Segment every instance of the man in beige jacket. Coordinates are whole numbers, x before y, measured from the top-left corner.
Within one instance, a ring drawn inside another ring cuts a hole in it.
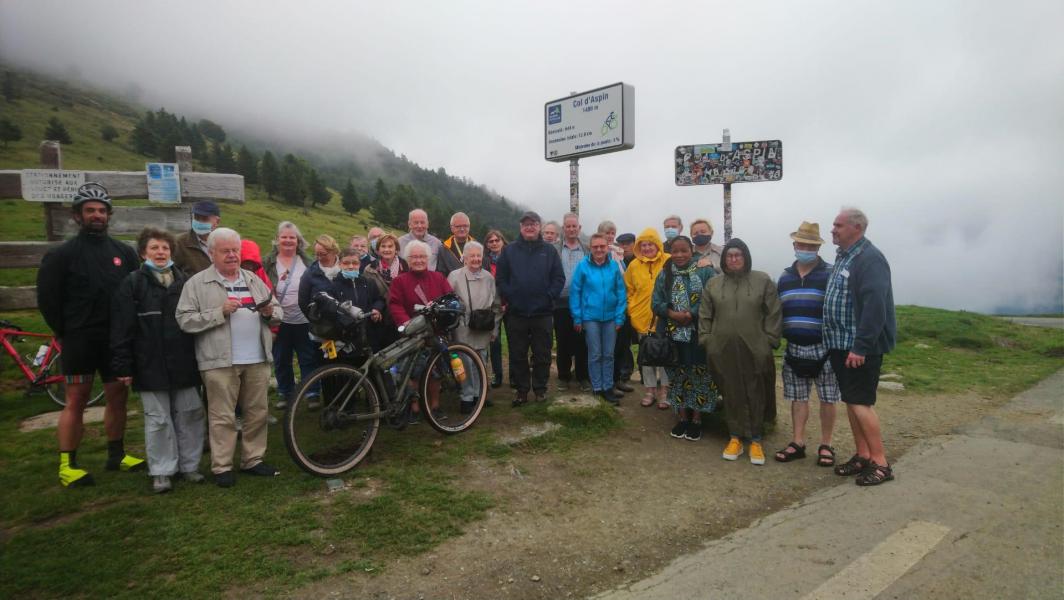
[[[208,420],[214,482],[221,487],[230,487],[235,484],[233,465],[237,434],[235,408],[239,404],[243,412],[241,471],[249,475],[277,476],[278,470],[262,461],[267,447],[268,391],[272,341],[269,326],[280,322],[283,313],[280,305],[263,282],[251,272],[240,268],[241,240],[236,231],[226,228],[217,228],[209,235],[207,243],[212,265],[189,279],[183,289],[177,308],[177,321],[182,330],[195,336],[196,357],[208,400]]]

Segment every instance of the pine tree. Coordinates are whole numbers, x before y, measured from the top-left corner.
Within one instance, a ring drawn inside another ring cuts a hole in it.
[[[417,194],[411,186],[404,184],[399,184],[395,189],[391,197],[391,219],[388,224],[393,227],[402,228],[406,227],[408,216],[410,211],[417,207]]]
[[[178,132],[174,129],[170,128],[161,137],[157,148],[155,154],[159,161],[171,163],[176,162],[176,157],[175,146],[180,145],[181,141]]]
[[[236,169],[236,164],[233,156],[231,147],[227,144],[216,142],[213,146],[213,150],[211,154],[212,163],[217,173],[233,173]]]
[[[109,124],[105,124],[100,128],[101,138],[105,141],[110,142],[117,138],[119,134],[117,130],[113,125]]]
[[[236,172],[244,176],[245,184],[257,184],[259,180],[257,168],[257,160],[253,153],[243,144],[238,153],[236,165]]]
[[[200,133],[208,139],[220,144],[226,140],[226,134],[223,128],[216,123],[207,119],[202,119],[198,122]]]
[[[8,119],[0,119],[0,141],[6,149],[8,142],[17,141],[22,140],[22,131],[17,125]]]
[[[306,177],[306,184],[308,193],[313,206],[324,205],[331,201],[332,196],[323,182],[315,169],[309,168]]]
[[[74,143],[63,123],[56,117],[51,117],[48,122],[47,126],[44,133],[44,139],[58,141],[62,144],[70,145]]]
[[[271,152],[266,151],[263,156],[260,167],[261,180],[264,190],[267,194],[268,198],[273,199],[274,195],[280,193],[280,181],[281,175],[280,170],[274,157]]]
[[[343,208],[352,216],[361,210],[362,206],[355,187],[351,179],[349,178],[343,191],[341,200]]]
[[[393,214],[391,206],[391,195],[386,185],[381,178],[378,178],[375,185],[375,192],[372,204],[372,211],[376,220],[380,223],[387,225],[391,223]]]
[[[285,203],[303,207],[307,192],[304,177],[304,171],[303,167],[297,158],[291,154],[287,154],[284,158],[281,170],[280,187],[280,193]]]

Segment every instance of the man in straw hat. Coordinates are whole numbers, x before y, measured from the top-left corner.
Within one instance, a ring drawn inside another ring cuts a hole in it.
[[[796,232],[791,233],[796,261],[779,276],[777,285],[783,312],[783,336],[787,341],[783,369],[784,398],[790,402],[793,427],[792,441],[774,456],[778,462],[788,462],[806,457],[805,427],[809,414],[810,387],[815,383],[820,401],[819,411],[821,430],[816,459],[817,466],[830,467],[835,466],[835,451],[831,444],[836,415],[836,404],[841,397],[836,377],[828,360],[828,352],[823,340],[823,310],[825,294],[832,266],[819,257],[818,252],[824,241],[820,236],[818,223],[803,222]]]

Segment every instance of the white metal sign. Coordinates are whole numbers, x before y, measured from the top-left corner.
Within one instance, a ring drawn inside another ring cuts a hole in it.
[[[177,164],[169,163],[146,163],[146,168],[148,199],[153,202],[172,203],[181,203],[179,169]]]
[[[20,172],[22,198],[29,201],[46,202],[71,202],[79,187],[85,183],[85,176],[84,171],[40,169],[25,169]]]
[[[634,148],[634,88],[629,84],[617,83],[545,103],[544,107],[545,159],[549,161],[560,162],[582,157]]]

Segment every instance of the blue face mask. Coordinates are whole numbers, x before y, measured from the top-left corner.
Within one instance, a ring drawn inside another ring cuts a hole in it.
[[[209,222],[205,223],[193,219],[192,224],[192,230],[198,235],[205,235],[210,233],[213,229],[213,225]]]
[[[667,227],[663,229],[667,240],[671,240],[679,235],[679,229],[672,227]]]
[[[693,236],[692,241],[696,246],[703,247],[710,243],[711,239],[711,235],[705,234],[701,234]]]
[[[360,272],[357,270],[342,270],[341,273],[346,279],[351,280],[355,280],[360,276]]]
[[[172,259],[163,267],[157,266],[154,262],[150,260],[146,260],[144,264],[148,266],[149,269],[156,272],[161,272],[168,269],[172,267],[174,263]]]
[[[818,257],[818,253],[815,251],[803,251],[799,250],[795,252],[795,256],[798,262],[806,264],[816,261]]]

